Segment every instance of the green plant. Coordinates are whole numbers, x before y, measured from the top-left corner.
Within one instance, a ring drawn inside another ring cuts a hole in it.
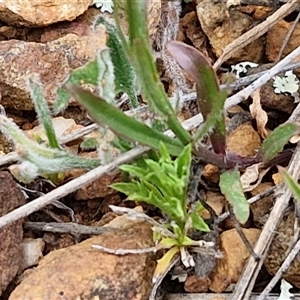
[[[100,165],[100,159],[88,159],[77,156],[71,155],[60,146],[53,127],[51,118],[51,114],[45,98],[44,99],[42,85],[37,75],[33,74],[27,78],[27,84],[40,122],[43,126],[47,137],[48,143],[46,144],[41,144],[28,138],[20,128],[10,119],[3,115],[0,115],[0,131],[15,143],[17,152],[19,155],[19,164],[13,165],[9,167],[13,175],[20,181],[25,183],[29,183],[34,180],[37,176],[42,176],[51,179],[54,183],[58,183],[62,172],[73,168],[92,169]]]
[[[266,163],[276,157],[290,137],[299,131],[299,127],[295,124],[285,124],[273,131],[265,141],[255,157],[251,158],[245,158],[232,153],[226,152],[225,136],[226,136],[223,108],[227,95],[226,91],[220,91],[216,74],[205,57],[195,48],[179,42],[169,42],[167,46],[168,50],[182,68],[186,70],[196,82],[198,106],[203,115],[205,121],[198,129],[193,137],[183,128],[177,119],[175,112],[171,106],[164,91],[155,67],[150,48],[147,35],[145,8],[146,3],[140,1],[133,0],[122,3],[127,15],[129,31],[127,39],[119,28],[118,36],[122,46],[133,67],[144,98],[147,99],[149,105],[175,134],[176,138],[172,139],[125,115],[121,112],[107,104],[105,100],[94,95],[77,86],[66,83],[65,88],[71,94],[87,109],[96,122],[104,124],[121,137],[150,147],[157,150],[161,141],[165,144],[166,148],[171,155],[179,155],[185,146],[191,142],[193,154],[204,161],[219,166],[222,171],[220,185],[227,199],[233,207],[239,221],[244,223],[249,215],[249,207],[239,182],[239,170],[251,165],[262,161]],[[208,150],[201,140],[208,135],[214,151]],[[237,193],[231,193],[225,188],[229,183],[235,185]],[[118,15],[118,4],[115,2],[115,14]],[[118,17],[116,21],[118,26]]]
[[[120,168],[136,178],[133,182],[114,185],[116,189],[128,195],[129,199],[148,202],[158,207],[172,220],[168,225],[173,237],[170,241],[166,236],[159,236],[161,243],[166,243],[172,249],[167,254],[168,260],[179,251],[177,250],[192,243],[188,236],[186,228],[205,231],[207,229],[201,219],[201,226],[197,226],[197,222],[192,219],[197,213],[188,211],[186,205],[186,175],[176,173],[174,165],[177,160],[172,162],[170,155],[178,156],[186,171],[190,166],[190,160],[187,155],[192,155],[205,162],[215,164],[221,169],[220,184],[220,189],[232,207],[238,221],[242,223],[246,222],[249,216],[249,207],[240,182],[240,170],[255,163],[262,162],[267,163],[273,160],[276,164],[276,158],[290,138],[299,131],[299,126],[292,123],[282,125],[275,129],[263,143],[256,156],[252,158],[246,158],[226,151],[226,139],[225,120],[223,111],[227,93],[220,90],[216,74],[207,60],[199,51],[192,47],[179,42],[169,42],[166,48],[184,70],[192,76],[196,83],[198,107],[204,118],[204,122],[192,137],[180,124],[163,88],[156,70],[148,40],[146,24],[146,1],[129,0],[122,3],[126,13],[128,26],[128,37],[121,31],[118,19],[118,4],[115,0],[115,13],[119,39],[126,55],[134,70],[144,99],[146,99],[150,107],[165,123],[174,133],[177,138],[171,139],[133,119],[107,104],[104,98],[98,97],[77,86],[67,83],[64,88],[87,109],[96,122],[107,125],[113,132],[125,139],[140,143],[160,152],[160,167],[154,160],[146,160],[146,169],[142,169],[135,166],[124,166]],[[209,135],[213,150],[209,150],[201,141]],[[178,193],[178,187],[176,182],[181,182],[182,193]],[[165,183],[169,184],[166,191]]]
[[[127,148],[136,143],[148,146],[159,154],[158,162],[149,158],[144,161],[145,168],[127,165],[120,168],[135,178],[133,182],[117,184],[113,186],[128,195],[129,199],[148,202],[158,207],[171,221],[161,226],[164,230],[155,235],[160,246],[170,249],[163,258],[161,265],[165,266],[176,253],[194,244],[189,235],[190,230],[208,231],[208,227],[199,216],[199,212],[202,208],[199,202],[191,211],[187,206],[186,194],[192,155],[203,162],[215,164],[221,169],[220,189],[232,207],[239,222],[245,223],[249,215],[249,208],[240,183],[240,171],[250,165],[260,162],[276,164],[276,157],[290,137],[299,132],[299,125],[291,123],[282,125],[275,129],[263,143],[255,157],[247,158],[226,151],[224,105],[227,95],[226,91],[220,91],[216,74],[205,57],[194,48],[179,42],[169,42],[166,48],[178,63],[195,80],[197,89],[197,103],[205,121],[197,130],[193,136],[182,127],[160,81],[149,45],[146,22],[146,1],[128,0],[126,1],[114,1],[114,10],[117,29],[102,18],[95,22],[95,26],[100,23],[105,24],[108,29],[110,48],[99,51],[97,58],[83,67],[73,71],[68,79],[58,90],[58,95],[54,108],[56,113],[65,108],[71,96],[77,99],[88,111],[91,117],[98,123],[108,128],[121,138],[119,144]],[[0,121],[1,130],[5,132],[24,148],[23,159],[30,163],[33,175],[54,173],[63,166],[67,168],[77,167],[92,168],[100,164],[100,160],[85,160],[72,156],[60,148],[51,125],[50,113],[44,104],[43,113],[37,111],[46,130],[49,142],[48,146],[38,144],[28,140],[16,126],[2,115]],[[115,96],[122,91],[128,93],[132,108],[137,105],[136,86],[140,88],[142,96],[153,111],[176,136],[171,138],[125,114],[116,107]],[[128,26],[128,37],[121,31],[118,16],[120,2],[126,13]],[[33,98],[41,97],[42,102],[46,103],[42,96],[40,84],[31,81],[30,86]],[[82,83],[96,86],[97,93],[90,93],[78,85]],[[209,150],[203,141],[208,135],[213,149]],[[125,144],[128,140],[133,144]],[[178,158],[172,160],[172,155]],[[33,176],[25,178],[32,180]]]
[[[192,240],[189,236],[194,229],[204,232],[210,231],[208,226],[199,214],[203,208],[200,203],[188,210],[187,196],[187,192],[190,176],[190,171],[192,159],[191,144],[187,145],[175,160],[172,159],[164,144],[160,142],[160,151],[159,160],[145,159],[145,164],[141,167],[133,165],[124,165],[119,168],[130,174],[134,179],[130,182],[116,183],[112,185],[113,188],[127,195],[129,200],[138,201],[142,201],[152,205],[158,208],[169,218],[169,222],[164,225],[164,231],[156,230],[154,236],[158,249],[165,248],[170,249],[164,257],[159,262],[154,277],[164,272],[168,265],[170,259],[184,248],[192,246],[199,246],[199,241]],[[190,265],[186,264],[187,268]]]

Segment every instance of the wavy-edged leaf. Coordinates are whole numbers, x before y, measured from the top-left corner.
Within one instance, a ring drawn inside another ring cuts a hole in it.
[[[295,123],[285,123],[285,124],[278,126],[263,142],[259,152],[263,159],[263,162],[268,162],[275,157],[278,153],[282,151],[285,144],[289,141],[291,137],[300,132],[300,126]]]
[[[73,96],[76,99],[86,108],[92,118],[98,123],[107,126],[115,133],[121,137],[131,140],[158,150],[160,142],[163,142],[166,146],[171,155],[179,155],[183,148],[183,146],[179,140],[171,138],[150,128],[150,127],[137,121],[133,118],[127,116],[118,109],[110,105],[100,98],[85,90],[80,87],[72,85],[67,85],[66,88]]]
[[[227,200],[233,208],[233,211],[238,221],[243,224],[247,221],[249,217],[250,211],[249,205],[243,191],[242,186],[240,180],[240,175],[238,170],[229,170],[221,174],[220,178],[220,182],[219,184],[222,194],[224,194]]]
[[[158,208],[171,218],[170,219],[182,225],[184,218],[185,213],[180,205],[180,201],[176,198],[165,198],[161,193],[156,186],[153,185],[146,181],[142,181],[140,182],[136,181],[129,183],[117,183],[110,185],[115,189],[127,195],[129,200],[136,201],[142,201],[153,205]]]

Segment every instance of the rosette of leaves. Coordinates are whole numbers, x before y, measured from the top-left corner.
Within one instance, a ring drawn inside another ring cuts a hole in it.
[[[159,160],[145,159],[142,167],[135,165],[124,165],[120,167],[121,170],[128,173],[134,179],[129,182],[116,183],[112,185],[113,188],[127,195],[129,200],[136,201],[142,201],[152,205],[160,209],[170,221],[163,226],[164,230],[157,230],[155,234],[155,239],[158,249],[166,248],[170,250],[160,259],[155,273],[154,278],[164,272],[173,256],[177,254],[183,248],[187,248],[190,246],[199,246],[199,241],[192,240],[188,235],[194,229],[204,232],[210,231],[208,226],[199,214],[203,208],[200,204],[188,210],[188,206],[186,194],[189,182],[192,157],[191,148],[191,144],[186,145],[177,158],[173,161],[164,144],[160,142]],[[182,261],[186,264],[183,257]]]

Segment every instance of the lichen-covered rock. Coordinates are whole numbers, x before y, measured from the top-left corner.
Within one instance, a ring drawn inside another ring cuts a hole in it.
[[[8,107],[20,110],[33,110],[33,105],[25,81],[28,74],[35,73],[39,74],[42,83],[44,87],[44,96],[50,104],[55,100],[57,89],[68,76],[71,70],[82,66],[96,57],[97,50],[106,48],[106,34],[104,26],[98,26],[97,30],[93,31],[86,26],[85,35],[80,36],[73,34],[69,34],[59,39],[44,44],[40,43],[28,42],[14,40],[4,41],[0,42],[0,82],[1,98],[0,103],[6,108]]]
[[[84,13],[91,4],[93,0],[21,0],[19,1],[3,0],[0,3],[0,20],[1,20],[11,25],[30,27],[44,27],[51,24],[63,21],[72,21],[78,16]]]
[[[36,269],[32,271],[10,295],[10,300],[49,300],[75,300],[108,300],[112,299],[125,300],[148,300],[152,287],[151,282],[155,266],[155,255],[152,253],[119,256],[102,252],[92,248],[92,245],[100,245],[115,249],[121,248],[126,249],[144,248],[153,246],[152,232],[150,223],[131,221],[121,221],[117,219],[111,222],[108,226],[117,226],[118,230],[94,237],[76,245],[49,253],[40,263]]]
[[[22,220],[18,220],[10,225],[0,229],[0,296],[2,292],[13,279],[18,271],[21,259],[21,245],[23,234],[22,224]],[[26,203],[25,198],[23,194],[12,177],[9,172],[2,171],[0,174],[0,216],[3,216],[8,213],[12,211],[16,208]]]

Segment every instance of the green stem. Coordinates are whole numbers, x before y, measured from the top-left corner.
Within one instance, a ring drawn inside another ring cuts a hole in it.
[[[150,105],[163,117],[165,121],[181,142],[185,145],[191,142],[192,139],[189,133],[183,128],[178,120],[174,110],[171,105],[168,99],[158,75],[150,48],[148,37],[146,14],[146,9],[147,1],[133,0],[127,0],[125,5],[128,20],[129,30],[130,57],[138,75],[143,95]]]

